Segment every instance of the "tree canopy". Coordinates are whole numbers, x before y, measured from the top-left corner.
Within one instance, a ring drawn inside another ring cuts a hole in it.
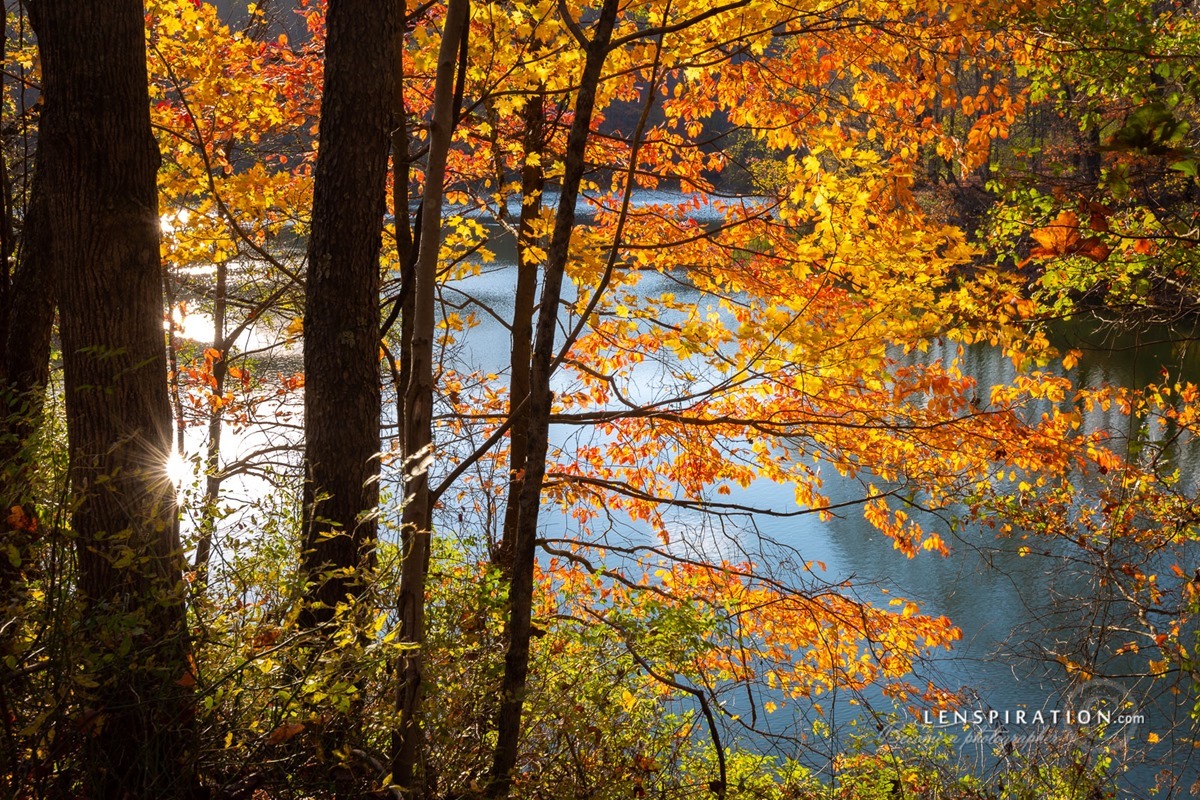
[[[0,180],[4,553],[3,775],[12,796],[80,795],[126,796],[683,797],[1091,796],[1151,788],[1123,775],[1160,741],[1184,747],[1185,730],[1082,731],[1064,748],[1010,746],[989,778],[947,766],[954,742],[903,722],[972,707],[972,695],[927,667],[975,634],[886,578],[831,570],[802,539],[763,533],[761,519],[853,523],[908,559],[951,559],[994,548],[1062,579],[1053,635],[1022,642],[1065,691],[1133,681],[1143,695],[1194,698],[1200,507],[1194,449],[1200,398],[1186,350],[1197,316],[1197,9],[1188,1],[1111,0],[1094,10],[1062,2],[642,0],[363,3],[356,0],[270,0],[231,10],[198,0],[146,0],[135,113],[158,146],[155,240],[138,251],[156,291],[82,277],[69,245],[83,195],[69,176],[96,167],[122,143],[101,138],[94,154],[55,126],[87,80],[123,81],[98,24],[71,74],[56,73],[57,3],[26,1],[6,10]],[[1150,380],[1096,379],[1082,345],[1062,339],[1065,325],[1172,341],[1183,356],[1154,363]],[[102,743],[133,716],[142,753],[166,730],[186,755],[108,768]],[[120,460],[152,428],[158,452],[148,466]],[[160,490],[170,461],[179,507],[137,483],[149,469]],[[97,126],[117,107],[97,100],[68,115]],[[122,693],[124,669],[153,676],[135,701]],[[89,519],[97,497],[139,518]],[[96,596],[129,612],[97,625]],[[971,368],[982,351],[1004,365],[995,375]],[[125,419],[153,400],[154,419]]]

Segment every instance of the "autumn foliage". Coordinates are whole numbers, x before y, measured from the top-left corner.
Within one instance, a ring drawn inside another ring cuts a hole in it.
[[[1193,98],[1183,94],[1152,113],[1137,87],[1091,72],[1062,41],[1096,42],[1093,24],[1059,3],[694,0],[571,4],[529,0],[471,5],[464,40],[442,48],[448,4],[408,2],[400,38],[389,197],[379,269],[383,418],[378,539],[363,560],[331,571],[362,589],[310,625],[312,573],[301,553],[302,424],[300,347],[313,346],[303,315],[324,54],[324,3],[260,4],[232,18],[200,0],[149,0],[146,11],[152,123],[163,161],[158,172],[175,445],[197,480],[181,491],[193,659],[179,686],[194,692],[200,776],[216,797],[291,797],[405,790],[407,796],[817,796],[820,770],[798,755],[815,741],[836,741],[834,701],[845,696],[882,729],[883,715],[953,707],[965,698],[927,678],[921,666],[963,638],[955,620],[807,557],[804,544],[758,537],[752,518],[855,519],[909,559],[953,558],[961,545],[996,536],[1029,559],[1064,553],[1096,578],[1095,602],[1120,618],[1095,646],[1050,646],[1046,654],[1071,681],[1105,674],[1113,662],[1160,682],[1195,670],[1193,615],[1200,606],[1191,553],[1200,501],[1152,430],[1191,442],[1200,426],[1200,393],[1188,376],[1168,373],[1144,388],[1075,382],[1079,352],[1052,346],[1047,322],[1103,296],[1143,308],[1166,296],[1195,300]],[[35,487],[40,507],[1,494],[10,540],[13,630],[0,640],[15,689],[3,699],[11,756],[3,766],[15,797],[79,788],[79,743],[104,731],[77,697],[89,674],[67,676],[68,651],[87,637],[74,627],[68,531],[48,466]],[[506,513],[538,474],[526,682],[511,693],[520,569]],[[506,345],[545,321],[543,463],[514,463],[512,444],[536,424],[538,352]],[[8,57],[26,84],[6,83],[5,114],[38,85],[35,42],[10,20]],[[452,119],[440,211],[420,206],[439,113]],[[431,555],[420,571],[424,626],[410,631],[396,594],[411,588],[413,538],[427,534]],[[518,696],[522,724],[516,766],[494,775],[500,708]],[[841,753],[841,796],[865,796],[874,757]],[[436,218],[436,284],[420,285],[420,220]],[[990,383],[968,370],[968,354],[983,347],[1001,352],[1008,372]],[[1073,168],[1053,149],[1091,129],[1106,132]],[[431,352],[429,401],[412,390],[415,346]],[[402,730],[419,731],[414,777],[399,778]],[[750,489],[767,483],[789,488],[792,503],[764,506]],[[1175,10],[1171,37],[1191,42],[1195,12]],[[1090,109],[1073,129],[1066,96],[1082,87]],[[547,284],[561,249],[563,291],[532,300]],[[786,758],[759,757],[754,741],[787,742]],[[429,446],[413,447],[413,415],[428,419]],[[574,179],[581,199],[569,218],[557,207]],[[925,787],[931,776],[914,767],[894,784]],[[1192,87],[1190,71],[1171,66],[1165,84]],[[1136,184],[1139,163],[1161,166],[1155,183]],[[596,101],[586,129],[575,124],[586,92]],[[429,342],[411,327],[423,314],[436,322]],[[23,150],[12,137],[2,142],[12,170]],[[986,213],[973,213],[967,198],[990,191]],[[400,702],[420,671],[419,706]],[[1042,157],[1057,159],[1059,180],[1041,174]],[[214,321],[201,335],[187,325],[203,314]],[[36,447],[54,450],[54,421]],[[607,44],[593,37],[611,11]],[[1094,423],[1101,410],[1127,426]],[[1098,158],[1093,185],[1079,183]]]

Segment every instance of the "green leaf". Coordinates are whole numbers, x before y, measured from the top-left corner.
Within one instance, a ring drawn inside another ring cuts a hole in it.
[[[1185,159],[1172,163],[1170,166],[1171,169],[1181,172],[1190,177],[1196,178],[1198,174],[1197,160],[1191,159]]]

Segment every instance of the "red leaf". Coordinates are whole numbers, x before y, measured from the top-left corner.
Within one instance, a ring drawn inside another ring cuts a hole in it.
[[[1108,221],[1111,211],[1107,207],[1102,204],[1094,202],[1088,202],[1086,206],[1089,216],[1089,226],[1093,231],[1100,232],[1108,232],[1110,229]]]
[[[1098,237],[1089,237],[1078,242],[1071,248],[1071,254],[1078,254],[1097,262],[1105,261],[1111,252],[1111,248],[1107,245]]]

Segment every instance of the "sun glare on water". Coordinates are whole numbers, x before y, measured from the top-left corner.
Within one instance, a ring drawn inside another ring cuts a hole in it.
[[[186,208],[164,214],[160,218],[160,227],[163,233],[167,235],[171,235],[180,229],[186,227],[190,219],[190,211]]]
[[[171,311],[170,321],[164,321],[164,330],[173,325],[176,335],[181,338],[192,341],[211,342],[215,335],[215,327],[212,317],[206,314],[198,313],[190,313],[184,305],[174,307]]]
[[[178,451],[172,450],[166,461],[165,467],[168,478],[177,492],[180,490],[185,482],[191,479],[192,475],[192,466]]]

